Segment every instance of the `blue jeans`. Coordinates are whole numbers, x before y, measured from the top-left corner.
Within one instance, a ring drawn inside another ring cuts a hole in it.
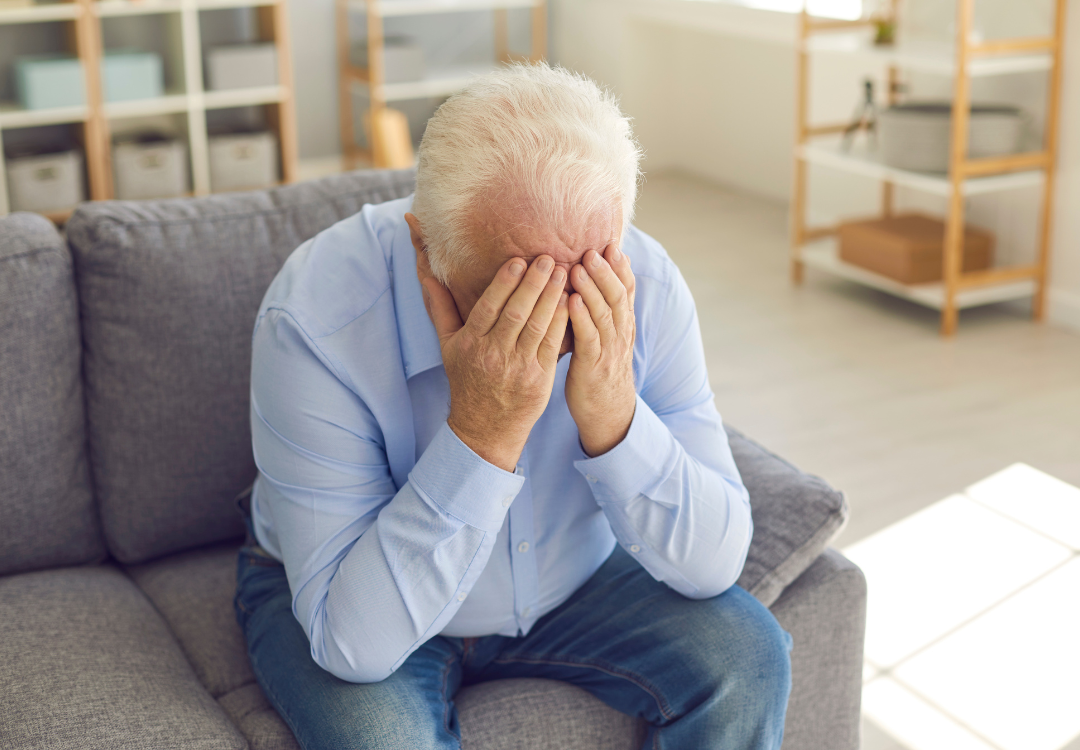
[[[780,748],[789,691],[791,638],[763,605],[738,586],[708,600],[689,600],[656,581],[619,546],[601,568],[570,599],[538,621],[525,637],[433,637],[407,658],[397,671],[379,683],[356,684],[343,681],[320,668],[311,657],[308,639],[291,611],[291,595],[283,566],[250,542],[239,552],[236,615],[246,637],[250,659],[260,685],[304,749],[447,750],[460,748],[460,731],[453,697],[460,686],[490,680],[520,677],[548,678],[576,684],[620,712],[645,719],[650,726],[644,747],[677,750],[775,750]]]

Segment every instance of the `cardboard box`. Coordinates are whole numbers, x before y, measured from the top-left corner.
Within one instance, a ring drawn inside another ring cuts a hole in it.
[[[211,187],[214,192],[261,188],[278,183],[278,149],[276,137],[270,132],[218,134],[209,138],[209,152]]]
[[[136,200],[182,196],[189,191],[186,145],[182,141],[158,138],[153,140],[119,142],[113,146],[113,158],[116,198],[123,200]]]
[[[888,218],[842,224],[839,229],[840,259],[905,284],[916,284],[940,281],[943,277],[943,253],[945,224],[940,220],[919,214],[911,213]],[[985,230],[969,226],[965,228],[964,247],[962,269],[966,272],[987,269],[993,264],[994,235]]]
[[[105,52],[102,62],[102,82],[105,102],[114,102],[156,98],[163,96],[163,70],[161,57],[157,54],[131,51]]]
[[[83,156],[78,150],[56,153],[12,158],[7,161],[7,177],[11,211],[43,212],[68,209],[85,200],[83,173]]]
[[[77,58],[64,55],[32,55],[17,57],[14,63],[16,88],[21,106],[29,110],[33,110],[86,105],[85,80],[81,61]]]
[[[261,43],[215,47],[207,53],[207,86],[209,90],[221,90],[266,87],[278,85],[277,51],[274,43]]]

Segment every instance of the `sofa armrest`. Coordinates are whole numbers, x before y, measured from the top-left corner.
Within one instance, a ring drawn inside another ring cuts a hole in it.
[[[792,666],[793,687],[789,704],[783,746],[784,750],[858,750],[863,656],[866,610],[866,580],[861,570],[836,549],[826,549],[802,575],[786,588],[770,609],[780,623],[793,637]]]

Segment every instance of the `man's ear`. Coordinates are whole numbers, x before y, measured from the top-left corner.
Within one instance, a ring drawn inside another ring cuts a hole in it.
[[[411,241],[416,251],[418,275],[421,281],[425,278],[433,276],[430,266],[425,244],[418,219],[412,213],[406,213],[404,217],[410,229],[410,235]]]
[[[421,227],[419,221],[415,215],[411,213],[406,213],[404,217],[409,227],[411,242],[419,254],[426,250],[426,245],[424,241]]]

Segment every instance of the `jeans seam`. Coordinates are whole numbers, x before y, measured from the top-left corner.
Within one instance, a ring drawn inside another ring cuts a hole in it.
[[[460,743],[461,737],[454,733],[449,725],[450,707],[450,701],[448,693],[448,682],[450,671],[454,657],[452,653],[447,656],[444,664],[442,692],[444,712],[443,713],[444,729]]]
[[[526,655],[522,657],[499,657],[494,660],[495,663],[505,664],[516,662],[534,664],[548,664],[552,665],[594,669],[616,677],[625,679],[633,683],[650,695],[655,702],[661,714],[665,720],[672,720],[676,718],[670,707],[656,689],[644,679],[636,674],[611,665],[568,660],[552,659],[547,657]]]

